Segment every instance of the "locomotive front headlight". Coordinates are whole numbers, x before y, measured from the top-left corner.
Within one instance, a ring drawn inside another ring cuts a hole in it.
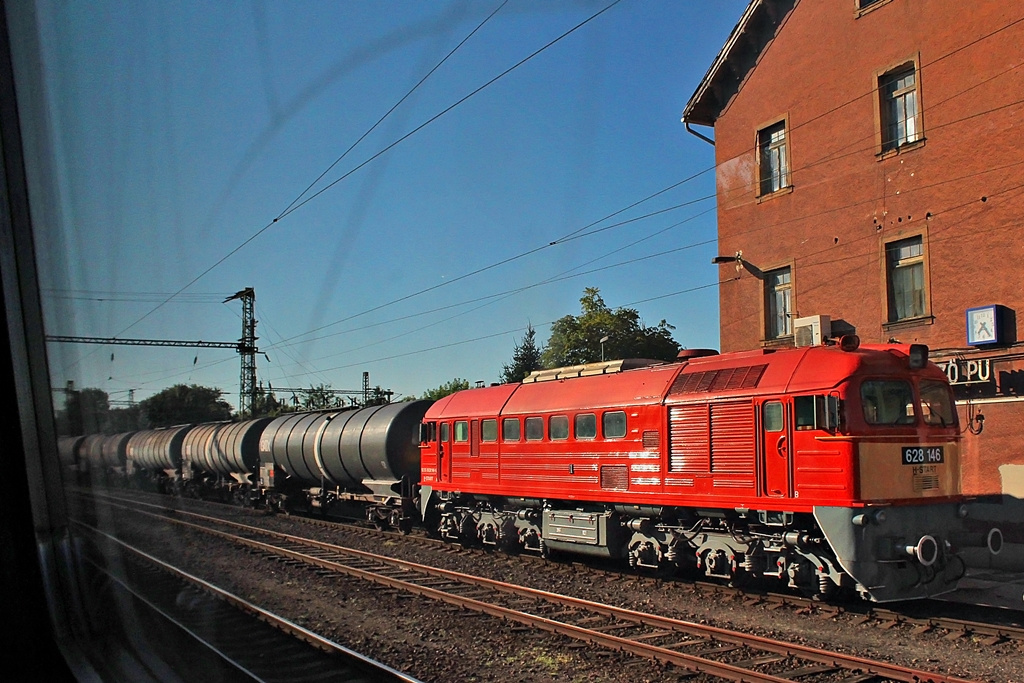
[[[962,519],[966,518],[969,513],[968,505],[961,503],[957,509],[957,516]]]

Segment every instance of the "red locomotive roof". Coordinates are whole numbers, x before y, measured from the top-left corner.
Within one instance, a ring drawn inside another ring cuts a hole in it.
[[[585,410],[632,405],[670,404],[721,397],[821,391],[831,390],[858,372],[884,375],[907,370],[907,346],[869,346],[846,352],[838,346],[818,346],[792,349],[760,350],[694,358],[684,362],[623,371],[617,373],[496,386],[459,392],[437,402],[428,411],[426,419]],[[941,372],[932,366],[931,372],[941,379]]]

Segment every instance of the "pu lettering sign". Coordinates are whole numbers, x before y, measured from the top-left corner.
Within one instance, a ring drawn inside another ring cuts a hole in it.
[[[959,360],[949,361],[938,366],[943,369],[952,385],[963,385],[985,383],[991,381],[991,364],[990,359],[966,360]]]

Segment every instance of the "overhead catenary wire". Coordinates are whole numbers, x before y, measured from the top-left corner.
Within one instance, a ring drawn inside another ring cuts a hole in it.
[[[226,261],[232,256],[280,221],[384,154],[411,137],[535,57],[597,18],[621,2],[623,0],[613,0],[611,3],[499,74],[388,145],[320,190],[294,205],[274,219],[193,278],[165,301],[159,304],[120,332],[117,337],[144,320]]]

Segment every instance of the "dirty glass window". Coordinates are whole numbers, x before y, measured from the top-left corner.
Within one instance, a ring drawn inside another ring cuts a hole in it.
[[[569,433],[569,421],[567,416],[563,415],[556,415],[549,418],[549,434],[551,439],[556,440],[563,440],[568,439]]]
[[[526,419],[525,423],[526,435],[526,439],[530,441],[543,440],[544,436],[544,425],[543,418],[539,417],[531,417]]]
[[[458,421],[454,423],[454,442],[467,442],[469,439],[469,435],[468,422],[464,421]]]
[[[488,419],[481,422],[481,441],[486,442],[493,442],[497,441],[497,419]]]
[[[591,439],[596,437],[597,431],[597,427],[596,414],[580,414],[575,416],[575,437],[578,439]]]
[[[906,425],[915,423],[913,390],[909,382],[890,380],[864,381],[861,387],[861,396],[864,418],[870,425]]]
[[[785,427],[783,406],[781,402],[768,402],[763,405],[763,418],[764,430],[767,432],[779,432],[783,431]]]
[[[945,382],[925,380],[920,383],[922,419],[928,424],[944,426],[956,425],[956,413],[954,408],[953,399],[950,388]]]
[[[503,441],[514,442],[520,441],[521,435],[520,423],[518,418],[505,418],[502,423]]]
[[[449,438],[450,424],[445,422],[440,424],[439,435],[440,433],[439,440],[441,442],[448,442]]]
[[[626,414],[622,411],[611,411],[603,414],[602,419],[602,429],[604,438],[620,438],[625,436],[626,432]]]

